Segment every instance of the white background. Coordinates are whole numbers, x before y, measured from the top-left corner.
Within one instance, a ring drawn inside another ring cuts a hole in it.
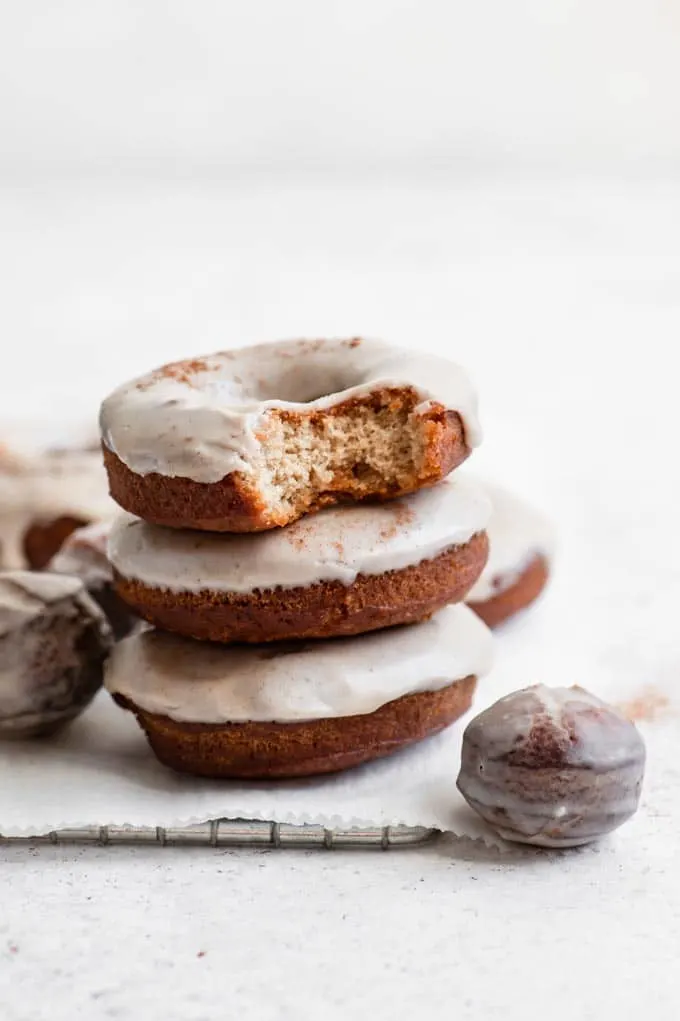
[[[572,679],[593,688],[619,674],[626,691],[673,690],[679,674],[676,409],[680,303],[680,4],[675,0],[360,3],[46,2],[3,4],[0,51],[0,420],[42,421],[49,436],[70,420],[92,420],[99,399],[113,384],[166,358],[277,336],[371,333],[451,354],[470,366],[479,384],[488,437],[475,462],[544,504],[559,524],[562,550],[552,590],[536,615],[499,641],[500,668],[519,646],[535,680]],[[383,854],[0,848],[0,1003],[7,1021],[87,1017],[203,1021],[220,1013],[257,1018],[438,1017],[513,1021],[543,1011],[555,1019],[650,1016],[669,1021],[680,1014],[675,947],[679,945],[677,766],[671,753],[678,715],[645,724],[651,771],[640,816],[611,843],[573,854],[502,858],[449,841],[428,850]]]
[[[680,160],[680,61],[680,8],[675,0],[442,0],[264,0],[245,2],[210,0],[64,0],[34,0],[30,3],[4,3],[0,46],[0,159],[7,172],[77,172],[162,174],[171,176],[316,172],[353,175],[437,172],[445,175],[526,168],[674,172]]]

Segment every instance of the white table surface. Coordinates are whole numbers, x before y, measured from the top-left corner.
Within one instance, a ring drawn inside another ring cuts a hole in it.
[[[559,522],[564,548],[554,590],[584,579],[562,648],[536,650],[545,682],[572,665],[580,683],[614,668],[644,689],[680,675],[677,623],[680,559],[675,527],[678,474],[675,445],[680,314],[680,189],[667,184],[483,184],[423,189],[221,189],[216,186],[28,186],[0,191],[0,258],[2,351],[1,418],[30,418],[48,406],[63,419],[89,413],[113,383],[160,360],[270,336],[371,333],[454,353],[473,368],[483,397],[489,436],[476,461],[543,503]],[[512,1021],[546,1014],[555,1020],[650,1016],[656,1021],[679,1017],[680,887],[675,870],[680,842],[671,771],[655,777],[653,761],[643,813],[612,841],[570,854],[519,854],[508,857],[448,838],[419,849],[386,852],[242,851],[165,848],[0,847],[0,1001],[3,1019],[144,1018],[191,1021],[219,1016],[263,1019],[433,1016]],[[613,612],[607,591],[588,589],[588,558],[608,556],[623,595]],[[668,738],[673,718],[658,723]]]

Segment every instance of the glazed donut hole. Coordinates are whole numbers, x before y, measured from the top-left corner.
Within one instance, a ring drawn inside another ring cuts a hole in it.
[[[104,663],[113,645],[111,630],[100,610],[77,578],[36,572],[10,571],[0,573],[0,659],[2,663],[2,683],[0,687],[0,739],[22,739],[52,734],[66,725],[87,707],[101,686]]]
[[[506,840],[550,848],[565,848],[592,842],[619,827],[637,811],[645,767],[645,744],[635,725],[620,712],[581,687],[555,688],[538,685],[505,696],[474,718],[465,729],[457,787],[470,806]]]

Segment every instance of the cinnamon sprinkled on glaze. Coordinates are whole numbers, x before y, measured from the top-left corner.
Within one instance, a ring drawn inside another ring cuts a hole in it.
[[[109,549],[110,560],[120,576],[174,592],[224,591],[237,592],[298,587],[324,581],[340,581],[350,586],[360,574],[377,574],[400,569],[432,559],[452,547],[464,545],[484,529],[491,508],[488,500],[473,482],[453,477],[437,486],[390,503],[362,504],[324,510],[282,528],[246,537],[163,529],[130,517],[122,517],[113,528]]]
[[[134,385],[135,389],[141,392],[147,391],[163,379],[170,380],[193,387],[197,384],[194,377],[198,374],[217,370],[217,364],[212,365],[203,358],[196,358],[167,364],[157,369],[147,377],[138,380]],[[166,407],[176,405],[179,401],[166,402]]]
[[[404,503],[394,505],[389,509],[393,511],[393,519],[380,533],[380,539],[385,542],[394,538],[399,532],[408,528],[415,520],[415,513],[413,509]]]
[[[166,378],[171,378],[179,382],[184,383],[190,386],[194,385],[195,381],[193,377],[197,374],[209,371],[215,368],[203,359],[193,359],[193,360],[170,364],[159,370],[159,376]]]

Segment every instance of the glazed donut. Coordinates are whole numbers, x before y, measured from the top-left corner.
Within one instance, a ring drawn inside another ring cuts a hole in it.
[[[493,505],[493,509],[487,528],[490,551],[484,571],[466,598],[468,605],[491,627],[496,627],[534,602],[543,591],[548,581],[555,548],[555,533],[551,522],[539,511],[504,488],[475,478],[476,482],[484,488]]]
[[[112,520],[107,520],[76,529],[67,538],[47,568],[50,572],[77,577],[83,582],[88,592],[105,614],[117,638],[125,636],[139,621],[116,593],[113,584],[113,572],[107,556],[107,550]]]
[[[138,614],[155,625],[193,638],[224,642],[260,642],[298,638],[325,638],[355,634],[423,619],[447,603],[461,601],[481,572],[488,552],[484,529],[492,508],[484,492],[472,482],[453,477],[434,487],[388,503],[333,508],[301,519],[285,528],[248,536],[201,533],[160,528],[127,516],[118,520],[111,531],[108,554],[115,573],[117,593]]]
[[[458,786],[468,803],[506,839],[546,847],[568,847],[586,843],[615,829],[633,815],[638,805],[645,767],[645,746],[633,722],[582,688],[550,688],[538,685],[507,695],[472,720],[465,729]]]
[[[396,497],[438,482],[465,459],[481,438],[476,415],[476,397],[462,369],[440,357],[413,354],[377,340],[280,341],[170,364],[119,388],[103,402],[100,419],[104,454],[112,496],[124,509],[153,524],[213,531],[252,532],[288,524],[307,513],[342,501]]]
[[[104,661],[113,643],[110,629],[102,613],[77,578],[32,572],[14,571],[0,574],[0,738],[25,738],[49,734],[64,726],[85,709],[101,686]]]
[[[100,450],[66,449],[41,452],[19,453],[0,447],[0,568],[7,570],[30,568],[39,570],[45,567],[71,532],[79,527],[112,515],[116,509],[107,492],[106,476],[102,466]]]
[[[463,605],[447,608],[419,626],[394,629],[389,636],[375,634],[327,642],[228,647],[196,642],[152,629],[119,642],[106,668],[105,685],[120,705],[134,712],[160,762],[177,770],[208,777],[277,778],[314,775],[338,771],[389,754],[446,727],[469,708],[477,679],[490,667],[492,639],[486,626]]]

